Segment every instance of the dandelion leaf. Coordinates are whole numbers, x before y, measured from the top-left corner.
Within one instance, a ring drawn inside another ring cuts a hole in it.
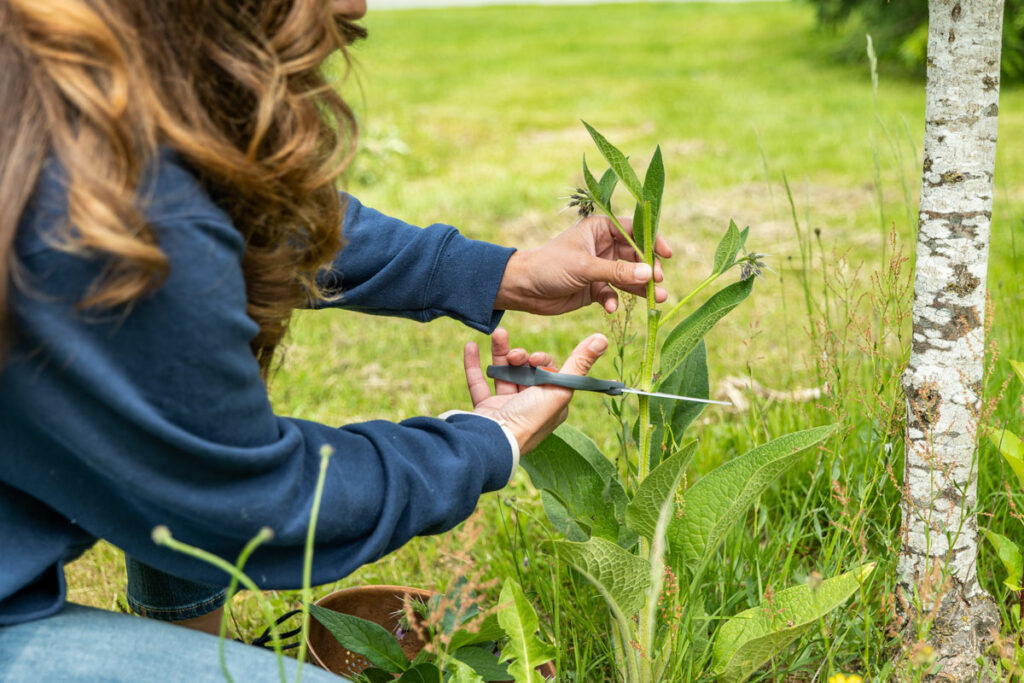
[[[1004,458],[1015,474],[1022,489],[1024,489],[1024,442],[1012,432],[1005,430],[998,431],[993,429],[987,429],[990,440]]]
[[[517,683],[543,683],[543,677],[535,668],[555,658],[556,653],[554,647],[540,640],[536,634],[539,623],[536,614],[519,585],[510,578],[507,578],[500,593],[499,604],[504,606],[498,610],[498,621],[509,639],[502,650],[499,658],[500,662],[509,662],[508,671],[514,678]]]
[[[807,585],[796,586],[774,595],[770,603],[746,610],[729,619],[720,629],[713,648],[713,670],[721,683],[740,683],[756,671],[767,661],[786,647],[829,612],[843,604],[862,585],[875,566],[872,562],[826,581],[813,588]]]
[[[650,566],[646,560],[604,539],[595,537],[584,543],[556,541],[554,546],[560,557],[571,565],[595,585],[613,610],[627,617],[639,611],[643,604],[650,579]]]
[[[445,683],[483,683],[488,680],[508,680],[507,673],[504,679],[486,679],[472,667],[459,659],[459,653],[452,653],[446,661],[446,668],[450,672],[450,676]]]
[[[703,338],[710,329],[749,295],[753,286],[753,277],[729,285],[715,293],[699,308],[678,324],[667,337],[662,347],[659,373],[663,378],[671,375]]]
[[[1013,591],[1022,591],[1021,579],[1024,574],[1024,560],[1018,546],[1008,538],[985,528],[984,532],[985,536],[994,547],[1001,562],[1006,570],[1008,575],[1003,583]]]
[[[827,439],[836,431],[837,425],[829,425],[788,434],[753,449],[715,469],[692,485],[683,496],[681,518],[672,520],[669,527],[670,564],[679,571],[685,566],[702,569],[730,529],[739,521],[756,498],[799,458],[803,452]]]

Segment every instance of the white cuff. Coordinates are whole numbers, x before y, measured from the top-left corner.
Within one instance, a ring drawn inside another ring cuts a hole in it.
[[[508,427],[504,423],[504,421],[480,414],[469,411],[461,410],[449,410],[438,416],[439,419],[446,420],[450,417],[456,415],[471,415],[487,419],[498,424],[508,441],[512,454],[512,466],[509,480],[509,484],[512,481],[518,468],[520,459],[520,451],[517,439]]]

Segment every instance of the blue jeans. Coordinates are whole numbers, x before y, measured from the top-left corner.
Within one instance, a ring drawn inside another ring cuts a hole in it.
[[[213,611],[222,606],[225,602],[226,590],[224,585],[209,585],[178,578],[148,566],[126,554],[125,563],[127,578],[127,600],[133,611],[142,616],[163,621],[178,621],[198,617]]]
[[[14,626],[0,627],[0,680],[13,682],[56,681],[73,683],[99,681],[123,682],[156,681],[163,683],[201,683],[225,680],[218,663],[217,638],[200,632],[148,619],[68,603],[54,616]],[[228,640],[224,649],[229,670],[235,681],[280,681],[279,670],[274,652]],[[303,668],[302,680],[311,683],[341,683],[347,680],[307,663]],[[288,681],[295,681],[297,664],[294,659],[283,658]]]

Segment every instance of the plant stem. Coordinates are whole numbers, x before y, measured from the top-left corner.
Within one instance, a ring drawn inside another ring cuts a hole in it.
[[[275,619],[272,608],[255,582],[235,566],[220,557],[209,552],[174,539],[166,526],[159,526],[153,529],[152,538],[156,544],[167,547],[173,550],[190,556],[214,566],[222,570],[235,579],[257,596],[267,624],[271,626],[271,634],[275,652],[277,656],[280,677],[283,683],[288,682],[284,666],[280,637],[273,625]]]
[[[296,683],[301,683],[302,664],[305,660],[310,621],[309,606],[312,600],[311,577],[316,525],[321,504],[327,469],[333,450],[330,446],[325,445],[320,450],[320,466],[313,499],[304,551],[302,595],[302,616],[300,642],[297,657],[298,661],[296,677]]]
[[[722,275],[724,271],[713,273],[706,278],[692,291],[681,300],[665,315],[660,319],[659,328],[667,324],[670,319],[699,293],[715,280]]]
[[[238,556],[235,565],[236,569],[241,572],[250,555],[261,544],[273,538],[273,531],[268,527],[263,527],[254,538],[249,541]],[[218,636],[218,658],[223,675],[229,683],[233,683],[233,679],[229,672],[225,658],[224,645],[227,636],[228,616],[228,609],[223,609]],[[225,604],[229,603],[236,592],[239,581],[237,575],[232,574],[230,582],[225,594]]]
[[[606,216],[610,218],[616,227],[624,238],[636,252],[639,256],[644,257],[645,250],[641,250],[629,233],[624,228],[619,220],[610,210],[610,208],[603,205],[599,201],[594,201],[594,205],[598,207]],[[646,258],[644,262],[648,262]],[[653,262],[649,262],[653,266]]]

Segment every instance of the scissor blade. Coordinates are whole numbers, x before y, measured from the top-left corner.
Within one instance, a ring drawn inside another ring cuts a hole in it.
[[[629,393],[654,397],[688,401],[709,404],[713,404],[729,406],[734,405],[730,402],[705,399],[655,392],[647,392],[631,388],[624,388],[620,391],[624,393]]]

